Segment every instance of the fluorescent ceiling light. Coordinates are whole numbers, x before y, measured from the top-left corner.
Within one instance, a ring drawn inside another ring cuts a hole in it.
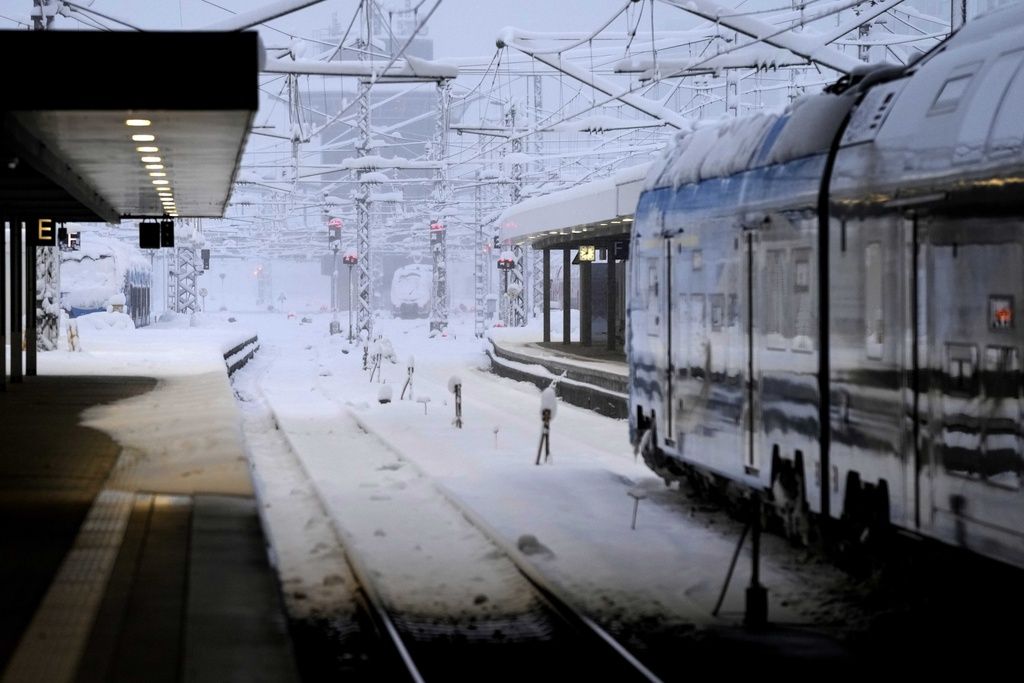
[[[125,122],[126,125],[132,127],[143,127],[151,125],[151,121],[147,119],[127,119]]]
[[[137,152],[144,153],[155,153],[159,151],[159,148],[154,146],[141,146],[136,148]]]
[[[145,167],[148,170],[160,170],[164,169],[164,165],[156,163],[152,164],[146,164]]]

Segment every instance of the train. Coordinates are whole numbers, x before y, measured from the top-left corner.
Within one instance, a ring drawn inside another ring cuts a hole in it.
[[[679,134],[650,172],[633,222],[627,313],[630,439],[651,469],[669,482],[685,478],[758,495],[790,535],[806,540],[808,527],[842,526],[862,537],[900,530],[911,536],[934,539],[1013,566],[1024,567],[1024,474],[1021,365],[1024,325],[1016,320],[1016,304],[1024,302],[1024,31],[1024,4],[1018,3],[971,21],[924,55],[904,66],[867,66],[817,93],[792,102],[782,113],[760,113]]]
[[[79,248],[61,251],[61,305],[70,318],[98,311],[105,311],[110,298],[123,294],[125,311],[132,319],[135,327],[147,326],[150,322],[152,301],[152,268],[150,260],[136,247],[111,236],[94,231],[83,233]]]
[[[398,268],[393,275],[390,293],[391,305],[393,315],[405,319],[429,317],[431,300],[432,266],[420,264],[409,264]]]

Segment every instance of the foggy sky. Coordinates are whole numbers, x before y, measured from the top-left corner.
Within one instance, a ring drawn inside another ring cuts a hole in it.
[[[491,56],[495,51],[495,39],[501,28],[509,25],[532,30],[586,31],[594,29],[624,4],[623,0],[444,0],[427,25],[427,35],[434,39],[435,57]],[[229,13],[198,0],[95,0],[91,8],[149,30],[172,30],[202,26],[226,17]],[[337,13],[339,22],[346,26],[358,4],[355,0],[326,0],[321,3],[271,22],[271,26],[302,36],[329,25],[332,13]],[[0,15],[28,23],[32,0],[0,0]],[[684,13],[660,4],[656,7],[659,29],[683,21]],[[266,4],[266,0],[211,0],[217,4],[238,11],[247,10]],[[261,27],[260,32],[265,44],[281,44],[289,39],[279,33]],[[85,28],[80,22],[59,16],[54,27],[66,30]],[[610,29],[625,33],[625,21],[621,17]],[[401,0],[386,0],[384,7],[402,7],[405,3]],[[7,29],[19,28],[13,22],[0,18],[0,27]],[[433,4],[433,0],[428,0],[420,10],[425,13]]]

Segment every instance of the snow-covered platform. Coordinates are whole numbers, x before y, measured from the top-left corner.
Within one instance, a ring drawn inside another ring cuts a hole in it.
[[[492,371],[501,376],[521,381],[528,381],[543,389],[554,382],[557,395],[568,403],[593,410],[609,417],[624,418],[628,417],[628,368],[623,355],[597,347],[590,347],[575,343],[565,345],[554,342],[547,343],[524,340],[503,331],[492,331],[487,340],[487,353],[491,360]]]
[[[4,681],[209,680],[298,680],[275,574],[270,567],[228,370],[251,354],[255,346],[251,332],[239,329],[110,330],[96,334],[82,329],[83,350],[40,354],[39,374],[0,392],[0,511],[8,522],[0,533],[4,562],[0,568],[0,663]]]

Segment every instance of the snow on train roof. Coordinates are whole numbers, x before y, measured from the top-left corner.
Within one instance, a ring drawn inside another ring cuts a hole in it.
[[[727,176],[758,166],[780,163],[825,151],[831,142],[839,125],[852,103],[850,98],[822,93],[802,97],[794,101],[783,111],[765,111],[742,117],[726,117],[695,122],[693,129],[680,131],[662,153],[662,158],[654,163],[647,177],[644,190],[665,187],[674,187],[707,179]]]

